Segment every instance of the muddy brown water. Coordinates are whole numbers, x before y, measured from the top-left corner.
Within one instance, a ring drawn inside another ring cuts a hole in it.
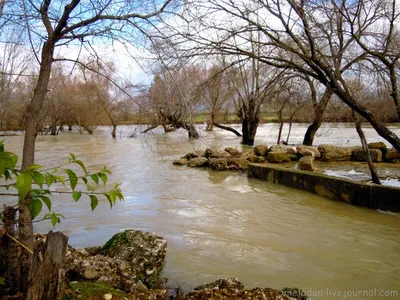
[[[187,290],[199,284],[227,276],[236,276],[249,288],[260,286],[280,288],[287,286],[301,287],[316,299],[400,299],[400,215],[365,209],[331,201],[309,193],[249,178],[244,174],[173,166],[170,161],[190,151],[212,146],[222,147],[231,146],[241,149],[240,140],[230,133],[221,131],[209,132],[201,131],[202,139],[189,142],[184,131],[165,134],[160,129],[145,135],[136,134],[132,139],[127,137],[136,131],[134,126],[119,127],[117,140],[112,140],[107,127],[100,127],[93,136],[81,135],[76,132],[65,132],[58,136],[39,136],[37,140],[37,164],[55,165],[65,161],[68,152],[72,152],[92,169],[108,166],[114,172],[109,181],[121,183],[125,199],[111,210],[106,201],[101,201],[95,212],[91,212],[88,199],[83,198],[76,204],[69,197],[57,196],[53,202],[53,210],[61,213],[66,217],[57,228],[69,235],[71,245],[78,247],[103,244],[115,233],[127,228],[132,228],[150,231],[168,238],[168,253],[164,276],[169,278],[169,285],[180,285]],[[316,144],[333,143],[341,145],[359,145],[354,127],[344,124],[328,125],[323,127],[316,139]],[[266,142],[269,146],[276,140],[277,126],[273,124],[266,124],[260,127],[256,143]],[[23,140],[21,136],[1,137],[6,141],[6,149],[21,153]],[[293,129],[291,143],[300,143],[307,125],[298,124]],[[37,223],[34,230],[44,233],[52,228],[49,223]],[[365,128],[368,141],[381,141],[371,128]],[[400,136],[400,126],[392,126],[393,130]],[[2,197],[0,204],[13,200]]]

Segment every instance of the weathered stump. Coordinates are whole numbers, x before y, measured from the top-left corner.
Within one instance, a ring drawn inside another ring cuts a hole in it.
[[[64,260],[67,248],[68,237],[60,232],[53,233],[51,230],[47,235],[46,242],[37,245],[34,254],[33,261],[29,276],[29,287],[26,300],[51,299],[61,299],[65,279]]]

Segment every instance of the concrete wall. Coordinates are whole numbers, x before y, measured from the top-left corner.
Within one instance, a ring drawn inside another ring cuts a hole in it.
[[[248,169],[249,176],[268,181],[296,188],[314,193],[332,200],[336,200],[359,206],[369,207],[368,208],[400,212],[400,188],[355,182],[346,179],[315,173],[267,165],[255,164],[249,164]]]

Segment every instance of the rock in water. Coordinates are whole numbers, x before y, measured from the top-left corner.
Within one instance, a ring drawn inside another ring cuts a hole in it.
[[[136,275],[136,279],[141,281],[149,288],[155,287],[163,270],[167,247],[167,240],[152,233],[134,230],[127,230],[123,232],[115,235],[103,246],[102,254],[111,257],[122,260],[128,263]]]
[[[229,155],[230,153],[230,156],[234,157],[238,157],[240,155],[240,151],[235,148],[231,147],[228,147],[224,149]]]
[[[358,161],[366,161],[367,156],[363,149],[354,149],[352,153],[352,159]],[[371,157],[373,162],[382,162],[382,154],[381,150],[377,149],[370,149],[370,151]]]
[[[210,158],[209,164],[210,168],[214,169],[218,171],[222,171],[228,169],[228,163],[226,158],[212,158],[211,160]]]
[[[265,157],[267,155],[268,151],[268,147],[265,145],[258,145],[254,147],[254,153],[258,156],[263,156]]]
[[[350,147],[342,147],[333,145],[323,144],[318,147],[318,151],[321,153],[321,157],[323,161],[347,161],[351,160],[353,149]]]
[[[313,146],[312,146],[301,145],[297,146],[297,152],[302,156],[310,156],[310,153],[312,153],[311,155],[315,157],[316,158],[320,158],[321,155],[317,147]]]
[[[189,167],[206,167],[208,163],[208,159],[204,157],[196,157],[198,158],[194,158],[189,161],[188,164]]]
[[[314,171],[313,160],[313,156],[303,156],[305,157],[301,157],[299,161],[299,169],[301,170],[310,171]]]

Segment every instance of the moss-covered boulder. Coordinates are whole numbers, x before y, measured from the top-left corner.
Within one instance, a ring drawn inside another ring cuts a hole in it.
[[[183,159],[190,160],[197,157],[202,156],[197,154],[199,153],[189,152],[191,153],[188,153],[181,158]]]
[[[207,148],[205,151],[205,157],[209,159],[214,158],[228,158],[232,156],[227,152],[225,151],[221,151],[216,149]]]
[[[352,159],[356,161],[366,161],[366,154],[363,149],[354,149],[352,153]],[[383,159],[381,150],[377,149],[370,149],[371,159],[372,157],[373,162],[382,162]]]
[[[211,158],[209,161],[209,167],[213,169],[218,171],[227,170],[228,168],[228,163],[226,158]]]
[[[281,152],[285,153],[289,155],[296,155],[298,151],[291,146],[279,144],[280,145],[276,144],[272,146],[271,147],[269,150],[271,152]]]
[[[187,165],[190,167],[196,168],[197,167],[206,167],[208,164],[208,159],[204,157],[197,157],[190,160]]]
[[[188,160],[185,158],[180,158],[182,159],[175,160],[171,163],[173,163],[173,165],[183,166],[188,164]]]
[[[253,156],[249,156],[248,161],[254,163],[263,163],[267,160],[266,159],[264,156],[252,155]]]
[[[368,143],[369,150],[370,149],[377,149],[381,151],[382,153],[383,158],[385,158],[388,151],[386,144],[383,142],[375,142],[371,143]]]
[[[267,154],[269,149],[268,148],[266,145],[256,145],[254,148],[254,153],[258,156],[264,156],[264,158]]]
[[[328,161],[326,162],[335,161],[350,161],[352,156],[353,148],[349,147],[344,147],[333,145],[327,144],[323,144],[318,147],[318,151],[321,153],[321,157],[323,161]]]
[[[400,152],[395,149],[391,149],[391,151],[390,149],[386,155],[386,160],[390,162],[400,162]]]
[[[164,267],[167,248],[167,242],[164,238],[148,232],[133,230],[127,230],[123,232],[115,235],[103,246],[102,253],[104,255],[122,260],[128,263],[136,276],[136,281],[141,280],[147,287],[152,288],[154,287],[159,279]]]
[[[313,146],[299,145],[296,149],[300,156],[312,156],[315,158],[320,158],[321,155],[317,147]]]
[[[287,162],[291,161],[290,156],[288,153],[282,152],[276,151],[278,152],[273,151],[271,152],[269,152],[267,156],[267,161],[271,163],[276,163]]]
[[[228,160],[227,158],[228,168],[231,170],[247,171],[248,166],[249,162],[247,159],[241,158],[229,158]]]
[[[314,171],[314,167],[313,162],[314,161],[313,156],[305,156],[300,158],[298,166],[300,170],[309,171]]]
[[[238,149],[232,147],[228,147],[224,149],[231,157],[236,157],[240,156],[241,153],[240,152]]]

